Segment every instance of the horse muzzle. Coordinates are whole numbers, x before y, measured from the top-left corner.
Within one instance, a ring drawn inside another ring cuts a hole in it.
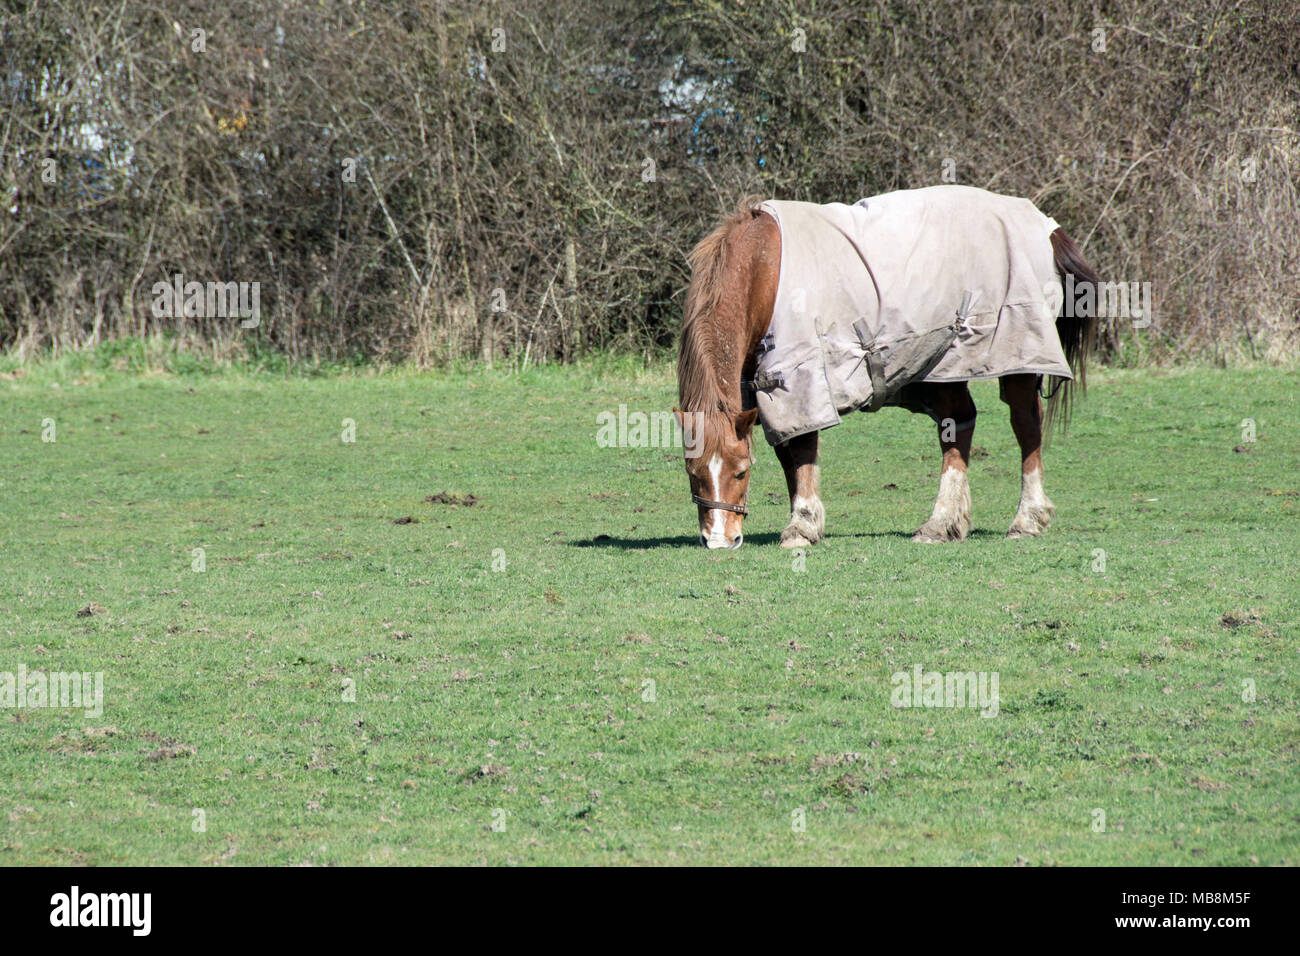
[[[716,524],[707,531],[702,530],[700,534],[700,544],[710,549],[734,549],[740,547],[743,540],[743,534],[738,532],[729,538],[724,530],[726,521]],[[692,495],[693,502],[709,511],[718,511],[735,513],[743,517],[749,514],[749,510],[746,503],[734,504],[702,498],[698,495]]]
[[[707,535],[700,533],[700,544],[709,549],[735,549],[740,547],[743,541],[743,534],[737,534],[729,540],[723,535]]]

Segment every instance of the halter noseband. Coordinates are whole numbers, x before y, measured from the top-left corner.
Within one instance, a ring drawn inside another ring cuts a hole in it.
[[[735,504],[705,499],[692,493],[692,502],[704,507],[707,509],[713,509],[724,510],[740,514],[743,516],[749,515],[749,508],[744,504]]]

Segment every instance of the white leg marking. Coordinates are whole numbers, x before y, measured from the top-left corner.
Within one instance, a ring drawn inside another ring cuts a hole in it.
[[[824,530],[824,507],[819,497],[815,494],[809,497],[796,495],[793,500],[789,526],[799,531],[811,541],[819,540]]]
[[[814,492],[809,496],[796,494],[793,498],[790,519],[781,536],[782,547],[802,547],[816,543],[823,537],[825,518],[824,507],[816,490],[819,484],[819,469],[813,465],[812,487]]]
[[[913,535],[913,540],[931,543],[964,539],[971,528],[971,501],[966,469],[949,468],[942,471],[939,491],[930,519]]]
[[[1035,536],[1041,533],[1049,525],[1056,509],[1043,490],[1043,475],[1040,468],[1022,474],[1022,492],[1017,512],[1008,533],[1010,537]]]

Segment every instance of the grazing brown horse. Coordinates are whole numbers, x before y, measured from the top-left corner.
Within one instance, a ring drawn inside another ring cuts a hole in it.
[[[693,442],[686,461],[693,501],[698,506],[699,542],[710,548],[740,547],[753,455],[753,431],[759,412],[751,394],[761,342],[772,323],[782,266],[782,230],[772,215],[759,209],[757,197],[748,197],[738,209],[697,245],[690,257],[693,274],[686,303],[678,366],[680,409],[674,410]],[[1084,386],[1088,353],[1096,346],[1096,318],[1062,300],[1054,331],[1074,379],[1059,377],[1048,399],[1045,423],[1040,396],[1041,375],[1012,373],[969,376],[1000,378],[1000,398],[1009,406],[1011,423],[1022,457],[1021,497],[1008,537],[1037,536],[1048,526],[1055,508],[1044,492],[1041,447],[1045,427],[1069,419],[1073,385]],[[931,516],[912,537],[915,542],[939,542],[964,540],[971,527],[967,472],[976,411],[966,382],[929,382],[922,380],[906,385],[905,399],[888,403],[926,412],[938,423],[942,463],[938,495]],[[818,430],[773,445],[786,477],[791,513],[780,539],[783,547],[803,547],[816,543],[824,534],[824,508],[819,497]],[[1040,241],[1050,244],[1049,285],[1072,274],[1079,288],[1098,279],[1074,243],[1058,226]],[[1050,306],[1043,318],[1050,337],[1052,320]]]

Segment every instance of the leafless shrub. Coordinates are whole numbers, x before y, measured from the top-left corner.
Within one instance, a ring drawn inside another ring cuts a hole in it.
[[[1300,323],[1299,5],[1293,0],[1197,0],[970,4],[875,2],[700,4],[576,0],[386,4],[357,0],[102,5],[68,0],[58,5],[6,3],[0,16],[4,111],[0,151],[0,345],[28,354],[165,331],[221,356],[274,347],[296,358],[358,354],[434,365],[461,358],[527,363],[570,359],[592,348],[655,349],[672,343],[679,321],[686,252],[717,216],[747,192],[823,202],[952,180],[1031,197],[1076,235],[1106,278],[1154,285],[1157,311],[1150,328],[1110,327],[1107,348],[1127,359],[1293,357]],[[226,316],[154,314],[152,288],[177,274],[202,282],[258,282],[261,323],[248,329]]]

